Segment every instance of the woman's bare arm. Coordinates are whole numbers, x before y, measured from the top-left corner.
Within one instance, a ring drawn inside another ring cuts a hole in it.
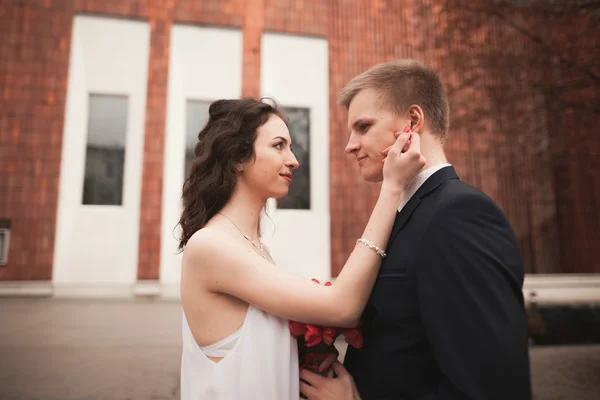
[[[186,280],[200,282],[206,290],[228,294],[247,302],[269,313],[287,319],[310,323],[342,327],[350,327],[356,325],[370,294],[382,259],[374,250],[362,245],[356,246],[333,286],[325,287],[274,265],[257,254],[253,249],[238,243],[231,243],[231,237],[215,229],[205,228],[193,235],[186,247],[183,259],[183,273]],[[384,171],[384,184],[362,237],[366,238],[382,249],[386,246],[406,184],[410,182],[424,164],[424,159],[420,153],[418,137],[413,139],[407,152],[400,155],[408,137],[400,136],[388,154]],[[398,173],[386,181],[386,168]]]

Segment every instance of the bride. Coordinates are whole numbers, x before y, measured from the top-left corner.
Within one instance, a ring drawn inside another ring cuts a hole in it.
[[[325,287],[276,265],[259,237],[259,217],[267,199],[285,197],[292,181],[293,170],[298,168],[285,118],[277,106],[255,99],[248,98],[237,100],[219,100],[210,105],[208,122],[199,134],[191,173],[183,187],[183,211],[179,222],[182,229],[179,247],[183,250],[181,285],[183,344],[181,371],[181,399],[188,400],[272,399],[276,400],[299,399],[299,372],[296,343],[288,328],[288,320],[338,327],[356,327],[373,286],[404,189],[422,167],[425,161],[420,152],[418,134],[401,133],[384,159],[384,179],[378,199],[364,232],[333,286]]]

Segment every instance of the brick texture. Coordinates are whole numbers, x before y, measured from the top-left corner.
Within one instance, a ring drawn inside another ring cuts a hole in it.
[[[244,2],[243,31],[243,43],[242,96],[260,97],[260,80],[261,40],[264,24],[264,20],[265,0],[249,0]]]
[[[166,104],[171,20],[169,18],[172,2],[165,2],[165,7],[149,9],[149,21],[151,30],[147,96],[143,169],[140,217],[140,230],[138,256],[138,280],[150,279],[159,280],[161,215],[162,205],[162,181],[164,145],[164,137],[166,117]]]
[[[257,96],[260,92],[260,46],[262,33],[268,31],[324,37],[329,41],[330,169],[332,274],[338,274],[363,229],[378,194],[378,186],[361,181],[355,163],[343,152],[347,140],[346,111],[336,105],[336,94],[352,77],[379,62],[405,57],[417,58],[437,69],[450,91],[452,126],[447,148],[449,158],[463,180],[484,190],[503,208],[517,233],[528,273],[600,272],[600,266],[594,252],[600,229],[598,202],[600,198],[600,140],[596,132],[600,114],[596,108],[579,110],[553,100],[552,94],[523,84],[535,79],[555,79],[545,70],[527,68],[519,59],[532,51],[528,41],[505,22],[496,19],[470,30],[469,41],[457,40],[452,31],[456,9],[448,8],[457,1],[411,0],[223,0],[50,0],[0,1],[0,217],[13,220],[9,265],[0,269],[0,280],[51,280],[64,114],[72,20],[78,12],[148,20],[151,30],[140,224],[138,279],[159,279],[161,197],[170,31],[174,22],[234,27],[244,30],[242,95]],[[570,15],[539,28],[554,45],[572,40],[563,33],[598,27],[597,20]],[[469,56],[482,49],[514,59],[514,70],[491,71],[488,64]],[[551,71],[565,82],[584,79],[581,72],[562,64]],[[597,84],[574,90],[570,96],[597,104]],[[573,52],[568,58],[591,66],[597,78],[599,64],[583,51]],[[536,19],[521,12],[513,14],[516,22],[531,23]],[[596,46],[599,35],[588,35],[589,48]],[[506,90],[513,90],[518,101],[507,101]],[[529,119],[518,120],[514,115],[531,115]]]
[[[1,1],[0,6],[0,219],[6,218],[12,220],[12,229],[8,265],[0,268],[0,280],[48,280],[52,278],[52,266],[64,114],[73,6],[70,2],[62,2],[54,6],[42,1]]]

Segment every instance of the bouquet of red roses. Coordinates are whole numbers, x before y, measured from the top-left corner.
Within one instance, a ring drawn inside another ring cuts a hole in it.
[[[335,351],[334,344],[339,335],[343,334],[348,345],[358,349],[362,347],[363,343],[363,337],[361,331],[357,328],[353,328],[345,329],[333,327],[324,327],[316,325],[300,323],[295,321],[289,321],[289,326],[291,334],[297,338],[300,367],[323,376],[327,376],[327,371],[319,371],[319,367],[329,354]],[[332,286],[331,282],[326,282],[324,286]],[[321,284],[318,280],[313,278],[312,281]]]

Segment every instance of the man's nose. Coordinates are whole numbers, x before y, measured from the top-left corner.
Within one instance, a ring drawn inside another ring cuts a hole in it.
[[[346,147],[345,146],[345,151],[347,154],[351,154],[354,153],[359,150],[360,146],[358,141],[354,140],[351,136]]]

